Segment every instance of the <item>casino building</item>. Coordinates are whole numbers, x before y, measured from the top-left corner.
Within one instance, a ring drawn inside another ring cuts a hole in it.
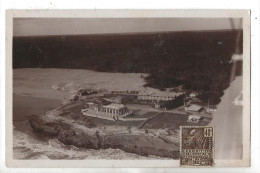
[[[112,103],[107,105],[97,104],[92,102],[88,102],[90,103],[87,103],[86,108],[81,110],[83,115],[99,118],[111,120],[118,120],[131,114],[132,114],[132,111],[130,110],[123,104]]]

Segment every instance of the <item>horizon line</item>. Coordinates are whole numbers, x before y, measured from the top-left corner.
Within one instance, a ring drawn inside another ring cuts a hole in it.
[[[202,32],[222,32],[239,31],[243,31],[243,29],[218,29],[216,30],[192,30],[174,31],[163,31],[145,32],[134,32],[116,33],[104,33],[86,34],[64,34],[56,35],[58,34],[52,35],[53,34],[47,35],[28,35],[14,36],[13,34],[13,38],[24,37],[51,37],[68,36],[105,36],[122,35],[141,35],[158,34],[174,33],[189,32],[197,32],[195,33]]]

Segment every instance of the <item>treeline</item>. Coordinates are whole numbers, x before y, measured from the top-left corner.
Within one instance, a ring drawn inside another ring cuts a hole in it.
[[[130,73],[135,72],[151,74],[145,79],[148,86],[163,90],[168,87],[172,87],[180,85],[184,85],[185,89],[199,91],[203,93],[201,99],[209,98],[215,103],[219,102],[224,89],[228,87],[232,62],[230,62],[232,54],[237,50],[235,46],[237,35],[241,30],[233,31],[203,32],[170,32],[145,34],[119,35],[95,35],[73,36],[26,37],[14,37],[13,42],[13,68],[62,68],[85,69],[107,72],[121,72]],[[236,53],[242,53],[242,40],[239,40],[239,47]]]
[[[177,108],[183,105],[184,105],[184,99],[183,101],[184,95],[180,95],[178,96],[174,99],[169,101],[159,101],[159,104],[161,108],[166,108],[168,110]]]

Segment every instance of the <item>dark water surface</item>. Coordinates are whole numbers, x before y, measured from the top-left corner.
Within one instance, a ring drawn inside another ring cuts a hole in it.
[[[57,99],[51,99],[41,98],[29,96],[25,96],[14,94],[13,95],[13,121],[14,125],[15,123],[23,121],[28,120],[28,116],[33,115],[44,115],[46,112],[56,108],[60,106],[61,104],[61,100]]]

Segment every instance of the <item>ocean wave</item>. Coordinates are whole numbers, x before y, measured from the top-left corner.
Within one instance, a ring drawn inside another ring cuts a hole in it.
[[[152,156],[144,157],[146,156],[140,156],[136,154],[127,153],[119,149],[99,149],[99,150],[79,148],[71,145],[65,145],[57,139],[49,139],[48,141],[44,142],[22,132],[14,129],[13,144],[13,154],[14,152],[13,159],[35,160],[33,159],[44,160],[48,159],[55,160],[73,160],[96,159],[111,159],[115,160],[122,159],[126,160],[129,159],[145,159],[143,160],[152,159],[166,159],[168,158],[163,158]]]

